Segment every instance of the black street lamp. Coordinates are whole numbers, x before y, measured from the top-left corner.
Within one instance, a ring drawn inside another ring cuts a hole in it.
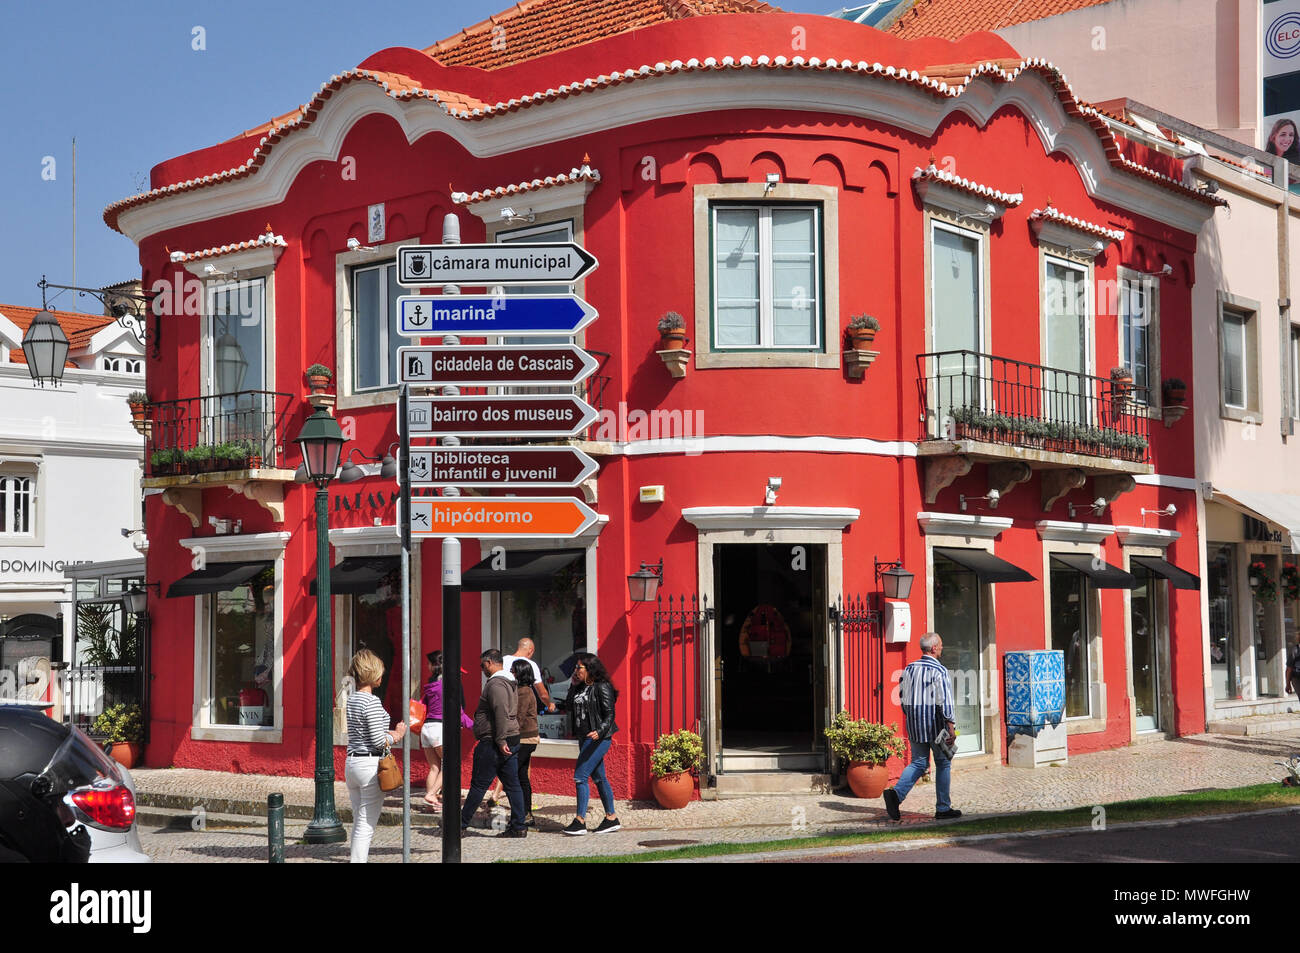
[[[42,387],[47,380],[56,386],[62,378],[69,348],[69,339],[52,312],[43,308],[33,318],[22,339],[22,346],[29,372],[33,380]]]
[[[332,636],[328,526],[328,486],[338,468],[344,438],[338,422],[325,409],[319,409],[307,419],[296,442],[300,444],[307,476],[316,485],[317,585],[316,730],[316,759],[314,813],[303,838],[309,843],[338,843],[345,840],[346,834],[336,812],[334,797],[331,655]]]

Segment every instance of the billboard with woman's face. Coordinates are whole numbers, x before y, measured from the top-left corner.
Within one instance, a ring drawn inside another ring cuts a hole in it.
[[[1262,11],[1263,122],[1259,134],[1259,147],[1273,155],[1283,156],[1292,162],[1300,162],[1300,93],[1300,0],[1263,0]]]

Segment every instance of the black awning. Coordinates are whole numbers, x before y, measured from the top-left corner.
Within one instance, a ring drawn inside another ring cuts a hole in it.
[[[1168,580],[1178,589],[1200,590],[1200,579],[1195,575],[1173,565],[1161,557],[1141,556],[1132,556],[1129,561],[1135,565],[1146,569]]]
[[[935,547],[933,551],[936,556],[942,556],[975,573],[980,582],[987,583],[1018,582],[1035,581],[1036,577],[1017,566],[983,550]]]
[[[463,574],[462,587],[464,591],[500,591],[530,589],[544,589],[550,586],[554,575],[585,555],[585,549],[564,549],[543,551],[509,551],[505,553],[505,568],[494,568],[492,555],[481,561]]]
[[[167,593],[168,598],[199,596],[221,591],[231,590],[248,582],[264,570],[272,567],[271,561],[254,561],[252,562],[228,562],[210,563],[203,568],[179,579],[170,586]]]
[[[371,556],[369,557],[348,557],[330,570],[330,589],[332,594],[345,595],[361,595],[375,593],[381,580],[400,567],[400,556]],[[317,591],[317,584],[314,578],[309,587],[310,594],[315,595]]]
[[[1050,558],[1086,575],[1095,589],[1135,589],[1141,584],[1133,575],[1098,558],[1084,554],[1070,554],[1052,553]]]

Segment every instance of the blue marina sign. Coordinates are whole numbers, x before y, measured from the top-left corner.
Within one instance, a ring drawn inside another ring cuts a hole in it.
[[[513,295],[488,295],[402,296],[398,298],[398,333],[407,337],[435,337],[446,334],[492,335],[573,334],[589,325],[598,315],[594,308],[576,295],[517,294]]]

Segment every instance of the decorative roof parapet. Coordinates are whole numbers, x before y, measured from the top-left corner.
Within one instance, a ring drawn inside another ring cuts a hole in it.
[[[1042,209],[1035,209],[1030,216],[1031,222],[1038,223],[1049,221],[1065,227],[1074,231],[1105,239],[1109,242],[1122,242],[1127,234],[1122,229],[1113,229],[1062,213],[1049,203]]]
[[[599,171],[592,168],[584,158],[583,164],[567,172],[510,185],[469,192],[452,192],[451,197],[454,203],[460,205],[470,205],[486,201],[582,182],[598,183],[602,180]]]
[[[283,248],[287,247],[287,243],[283,236],[274,234],[268,231],[255,238],[242,242],[218,246],[193,252],[170,251],[170,261],[174,263],[185,263],[206,258],[220,256],[261,247],[274,247]]]
[[[939,169],[932,160],[928,167],[916,167],[911,177],[913,186],[922,202],[943,208],[960,216],[985,221],[998,217],[1008,208],[1017,206],[1023,202],[1024,196],[1020,193],[1007,193]]]

